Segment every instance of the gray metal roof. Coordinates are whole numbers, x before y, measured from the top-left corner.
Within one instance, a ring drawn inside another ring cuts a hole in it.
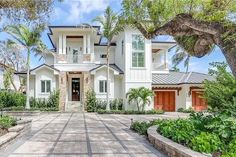
[[[188,84],[201,84],[205,81],[203,80],[214,80],[214,77],[207,74],[200,73],[194,72],[190,72],[186,73],[182,72],[175,72],[171,71],[168,73],[162,73],[164,74],[157,73],[153,73],[152,76],[152,84],[157,85],[171,85]]]
[[[109,67],[119,72],[119,74],[124,74],[124,72],[115,64],[109,64]],[[90,70],[90,72],[99,68],[103,66],[106,66],[106,64],[96,64],[98,65],[94,68]]]

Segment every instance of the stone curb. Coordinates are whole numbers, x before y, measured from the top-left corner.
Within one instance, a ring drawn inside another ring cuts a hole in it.
[[[31,121],[33,120],[19,120],[21,121],[17,121],[17,125],[10,128],[8,128],[8,133],[0,137],[0,150],[2,149],[6,149],[9,145],[13,143],[18,139],[24,135],[31,131]]]
[[[175,142],[157,133],[157,131],[156,131],[158,126],[152,126],[148,128],[147,132],[149,141],[153,144],[155,148],[164,152],[169,156],[172,157],[207,157],[207,156],[198,152],[196,152],[186,147]]]
[[[37,116],[41,114],[41,112],[39,111],[4,111],[3,114],[11,116]]]

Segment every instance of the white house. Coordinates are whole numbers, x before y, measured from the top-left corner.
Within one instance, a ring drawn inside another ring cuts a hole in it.
[[[172,72],[169,70],[168,57],[168,50],[177,44],[174,42],[159,42],[145,39],[139,31],[127,27],[126,29],[113,39],[109,58],[110,62],[110,99],[123,98],[124,106],[125,110],[134,109],[135,106],[129,105],[126,100],[126,94],[130,88],[135,88],[143,86],[151,89],[155,91],[156,95],[152,104],[145,109],[156,109],[160,108],[166,111],[175,111],[179,108],[186,108],[193,107],[198,110],[204,109],[206,106],[205,101],[198,96],[202,94],[196,91],[202,91],[202,82],[206,79],[212,79],[209,75],[191,72],[191,73]],[[84,102],[86,91],[90,88],[94,89],[97,98],[105,100],[107,87],[106,80],[106,44],[101,43],[102,38],[99,30],[100,26],[92,26],[82,25],[80,26],[49,26],[50,33],[47,35],[55,49],[55,55],[48,54],[45,60],[45,64],[39,66],[30,70],[30,96],[38,98],[47,98],[52,90],[56,89],[60,89],[60,110],[64,111],[68,109],[76,102]]]

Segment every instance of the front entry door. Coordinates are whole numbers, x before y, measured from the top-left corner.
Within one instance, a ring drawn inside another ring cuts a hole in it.
[[[72,101],[80,101],[80,78],[72,78]]]

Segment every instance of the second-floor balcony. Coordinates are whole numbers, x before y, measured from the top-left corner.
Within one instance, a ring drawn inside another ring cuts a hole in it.
[[[63,63],[70,64],[79,64],[91,62],[91,54],[85,54],[81,53],[79,54],[74,55],[58,54],[55,58],[55,63],[60,63],[65,64]]]

